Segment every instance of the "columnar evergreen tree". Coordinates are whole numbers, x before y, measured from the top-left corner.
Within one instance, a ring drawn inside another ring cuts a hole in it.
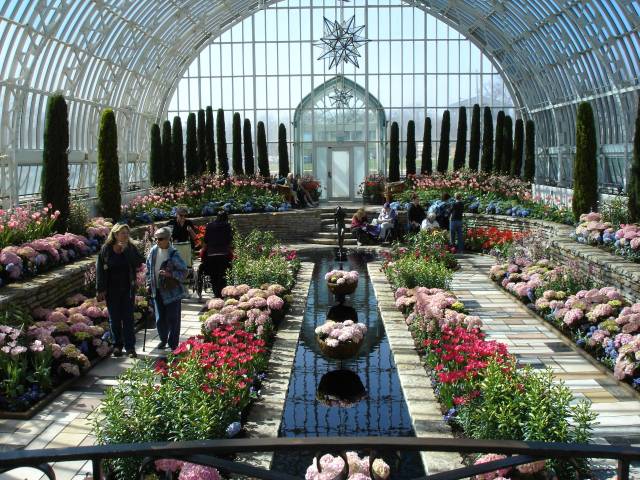
[[[496,124],[495,135],[495,146],[494,150],[493,171],[497,173],[502,173],[502,164],[504,144],[503,132],[505,117],[504,111],[502,110],[498,112]]]
[[[171,123],[167,120],[163,122],[162,133],[162,165],[161,184],[167,185],[173,182],[172,171],[175,163],[171,136]]]
[[[442,120],[441,131],[441,135],[438,158],[437,163],[437,168],[438,172],[444,173],[448,170],[449,162],[449,153],[450,131],[450,112],[447,110],[445,110]]]
[[[502,155],[503,155],[502,160],[501,172],[507,175],[510,173],[513,153],[513,124],[512,117],[506,114],[503,129],[503,137],[504,143]]]
[[[257,125],[257,145],[258,163],[259,173],[262,177],[266,178],[270,178],[270,171],[268,153],[266,134],[265,130],[265,126],[263,122],[259,121]]]
[[[187,120],[186,150],[186,173],[187,177],[195,176],[200,174],[200,166],[197,151],[196,117],[195,113],[189,113]]]
[[[290,173],[289,164],[288,149],[287,145],[286,128],[282,122],[279,126],[278,135],[278,148],[279,170],[279,177],[285,177]]]
[[[184,144],[183,139],[182,122],[180,116],[175,116],[173,120],[172,135],[172,140],[174,159],[174,165],[172,170],[172,174],[175,182],[182,182],[185,176],[184,161],[184,151],[183,153]]]
[[[214,124],[212,107],[207,105],[205,113],[205,133],[206,155],[206,162],[207,166],[206,171],[210,173],[216,173],[215,145],[214,132]]]
[[[635,123],[635,129],[633,141],[633,152],[632,163],[627,184],[628,202],[629,215],[632,222],[638,222],[640,219],[640,103],[639,101],[637,115]]]
[[[517,119],[515,125],[515,129],[513,147],[513,154],[511,166],[511,175],[519,177],[521,176],[522,166],[523,161],[524,143],[524,123],[522,119]]]
[[[479,166],[480,152],[480,108],[478,104],[474,104],[472,114],[469,155],[469,168],[473,171],[477,171]]]
[[[199,170],[201,173],[207,171],[207,156],[206,133],[206,126],[205,113],[203,109],[199,109],[197,116],[197,144],[198,154]]]
[[[415,123],[413,120],[409,120],[407,128],[407,134],[406,157],[406,175],[415,175],[416,171],[416,153],[415,130]]]
[[[240,115],[237,111],[233,116],[232,125],[232,166],[234,175],[244,175],[243,165],[242,164],[242,152],[241,123],[241,119]]]
[[[466,108],[463,106],[459,108],[458,128],[457,133],[456,148],[454,156],[454,164],[453,166],[454,170],[459,170],[465,167],[467,144],[467,127]]]
[[[150,147],[149,168],[150,182],[152,186],[159,186],[162,182],[162,148],[160,128],[158,124],[154,123],[151,128],[150,137]]]
[[[389,182],[395,182],[400,180],[399,139],[399,127],[397,122],[393,122],[391,126],[390,135],[390,150],[389,171],[388,178]]]
[[[597,210],[598,195],[597,188],[597,149],[595,123],[592,108],[589,102],[582,102],[578,107],[576,123],[576,154],[574,160],[574,177],[572,207],[574,217],[577,221],[581,214]]]
[[[423,145],[421,159],[421,174],[431,175],[433,170],[432,163],[432,152],[431,121],[430,117],[426,117],[425,121],[423,137]]]
[[[229,166],[227,152],[226,133],[225,128],[224,109],[218,109],[216,123],[217,143],[218,165],[218,173],[226,177],[229,172]]]
[[[526,123],[525,152],[525,159],[523,179],[533,183],[535,176],[535,126],[533,120],[528,120]]]
[[[56,94],[48,98],[45,124],[43,158],[41,180],[41,197],[44,205],[51,204],[53,209],[60,212],[55,224],[55,228],[60,234],[67,231],[70,208],[70,195],[68,157],[69,137],[68,108],[63,95]]]
[[[113,110],[109,109],[105,109],[101,116],[98,140],[97,189],[98,205],[97,205],[100,215],[115,221],[119,220],[121,213],[121,190],[117,146],[117,129],[115,117]]]
[[[483,132],[482,147],[481,170],[486,173],[490,173],[493,168],[493,144],[494,140],[493,135],[493,126],[492,113],[490,107],[485,107],[483,117]]]
[[[254,155],[252,140],[251,123],[249,119],[245,119],[243,127],[244,155],[244,170],[247,175],[252,176],[255,174]]]

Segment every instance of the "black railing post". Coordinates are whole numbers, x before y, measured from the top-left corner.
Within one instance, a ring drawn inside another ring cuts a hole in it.
[[[95,457],[91,459],[92,465],[92,475],[94,480],[102,480],[102,473],[101,469],[102,459],[99,457]]]
[[[629,480],[630,466],[630,462],[626,459],[619,459],[618,461],[617,476],[617,480]]]

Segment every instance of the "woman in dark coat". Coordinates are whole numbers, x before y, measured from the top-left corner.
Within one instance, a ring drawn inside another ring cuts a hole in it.
[[[216,220],[207,224],[204,237],[202,241],[202,248],[204,251],[198,277],[199,281],[197,287],[199,296],[201,296],[203,274],[210,276],[213,292],[216,297],[221,297],[221,291],[226,285],[226,272],[230,266],[232,254],[232,240],[233,240],[231,227],[228,221],[228,215],[224,210],[217,214]]]

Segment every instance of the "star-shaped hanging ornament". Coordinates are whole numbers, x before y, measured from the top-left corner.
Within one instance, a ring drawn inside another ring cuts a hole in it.
[[[342,22],[336,21],[332,21],[324,17],[324,35],[316,45],[323,49],[323,53],[317,60],[330,59],[329,69],[339,66],[342,63],[351,63],[359,68],[358,58],[362,56],[357,50],[364,45],[368,40],[359,34],[365,29],[365,25],[355,26],[355,15],[349,19]]]
[[[332,106],[339,108],[341,107],[344,108],[348,107],[350,103],[354,96],[352,90],[342,86],[335,86],[333,95],[328,95]]]

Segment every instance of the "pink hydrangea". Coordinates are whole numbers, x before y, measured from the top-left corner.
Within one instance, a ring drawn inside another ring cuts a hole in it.
[[[508,467],[507,468],[499,469],[495,471],[477,475],[475,476],[475,480],[494,480],[500,477],[504,477],[512,468]],[[490,453],[482,456],[477,459],[474,464],[477,465],[491,462],[503,459],[507,457],[505,455],[493,454]]]
[[[212,467],[199,465],[191,463],[185,462],[182,466],[178,479],[181,480],[223,480],[218,471],[218,470]]]
[[[253,298],[249,300],[249,302],[252,308],[265,308],[267,305],[267,300],[263,298],[259,297],[253,297]]]
[[[267,301],[267,306],[272,310],[280,310],[284,307],[284,303],[283,299],[276,295],[272,295],[267,298],[266,303]]]
[[[563,318],[563,322],[567,325],[571,327],[578,325],[584,317],[584,314],[582,310],[576,308],[572,308],[564,314]]]
[[[215,298],[210,300],[207,304],[207,308],[211,310],[212,309],[221,310],[224,306],[224,300],[217,298]]]

